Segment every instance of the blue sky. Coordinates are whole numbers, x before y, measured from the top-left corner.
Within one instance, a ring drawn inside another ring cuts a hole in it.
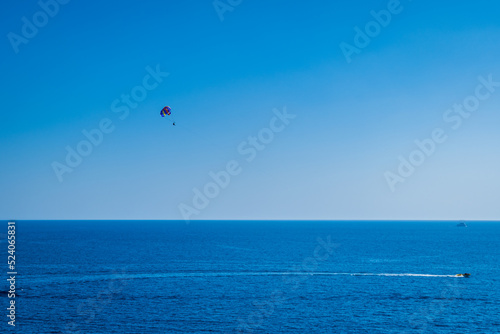
[[[500,4],[482,0],[471,3],[416,1],[295,2],[285,1],[219,1],[216,8],[212,1],[123,1],[118,4],[74,1],[65,2],[9,1],[0,15],[2,90],[0,130],[0,218],[5,219],[463,219],[498,219],[500,212],[500,112],[500,46],[499,15]],[[96,130],[104,119],[112,131],[97,137],[98,146],[85,143],[79,148],[92,150],[76,167],[68,166],[66,147],[75,150],[86,138],[82,132]],[[472,111],[458,123],[443,119],[449,109],[466,101]],[[447,140],[434,144],[430,154],[420,153],[415,141],[425,142],[439,128]],[[225,170],[229,161],[238,163],[238,172],[224,179],[217,185],[209,174]],[[379,29],[369,32],[369,45],[355,46],[356,26],[365,33],[367,25]],[[340,46],[342,42],[357,48],[349,63]],[[388,24],[376,23],[373,13],[391,13]],[[172,119],[160,118],[159,111],[166,105],[172,106]],[[411,165],[411,173],[401,174],[401,158]],[[122,96],[143,96],[127,105]],[[252,161],[238,147],[256,152]],[[258,145],[252,148],[249,136],[257,137]],[[279,133],[270,129],[271,122],[280,128]],[[58,174],[54,166],[69,168]],[[277,115],[292,115],[283,122]],[[28,28],[37,21],[36,33]],[[483,99],[475,97],[478,89]]]

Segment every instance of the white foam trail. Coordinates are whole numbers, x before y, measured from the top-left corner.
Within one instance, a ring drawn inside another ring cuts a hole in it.
[[[404,276],[423,277],[459,277],[455,275],[444,275],[424,274],[404,273],[353,273],[355,274],[350,274],[356,276],[356,275],[363,276]]]
[[[169,273],[163,273],[151,274],[147,273],[139,274],[102,274],[83,276],[77,276],[73,275],[54,277],[26,277],[24,278],[28,284],[45,283],[54,284],[54,282],[61,284],[80,283],[96,281],[115,281],[141,279],[172,278],[196,278],[219,277],[239,277],[262,276],[335,276],[339,275],[352,276],[376,276],[399,277],[449,277],[458,278],[461,276],[451,275],[419,274],[413,273],[356,273],[334,272],[171,272]]]
[[[126,279],[137,279],[160,278],[204,277],[232,277],[243,276],[241,277],[250,276],[335,276],[339,275],[360,276],[389,276],[402,277],[406,276],[415,277],[458,277],[455,275],[442,275],[426,274],[404,273],[354,273],[332,272],[173,272],[167,273],[150,274],[146,273],[142,274],[131,274],[109,275],[95,275],[79,277],[77,278],[82,281],[93,280]]]

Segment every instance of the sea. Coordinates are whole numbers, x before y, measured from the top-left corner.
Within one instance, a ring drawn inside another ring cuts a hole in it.
[[[187,223],[183,221],[15,221],[15,298],[8,298],[9,282],[3,279],[0,305],[3,312],[0,333],[12,333],[256,333],[500,333],[500,222],[467,222],[468,227],[458,227],[456,221],[198,221]],[[0,244],[4,277],[9,278],[7,264],[7,222],[5,222]],[[15,326],[9,325],[8,309],[11,299],[15,299]],[[471,273],[470,277],[455,276],[462,273]]]

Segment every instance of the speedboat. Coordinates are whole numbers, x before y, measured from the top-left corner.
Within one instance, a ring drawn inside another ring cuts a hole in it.
[[[460,277],[470,277],[470,274],[468,273],[464,273],[462,274],[458,274],[455,276]]]
[[[457,225],[457,227],[467,227],[466,223],[464,222],[466,221],[460,221]]]

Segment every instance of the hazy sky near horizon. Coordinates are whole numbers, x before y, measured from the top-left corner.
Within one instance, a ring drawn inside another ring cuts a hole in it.
[[[0,219],[496,219],[500,218],[500,27],[498,2],[482,0],[469,2],[413,0],[389,1],[200,1],[124,1],[112,3],[53,0],[8,1],[0,14],[2,90],[0,132]],[[173,108],[171,117],[162,118],[158,113],[166,104]]]

